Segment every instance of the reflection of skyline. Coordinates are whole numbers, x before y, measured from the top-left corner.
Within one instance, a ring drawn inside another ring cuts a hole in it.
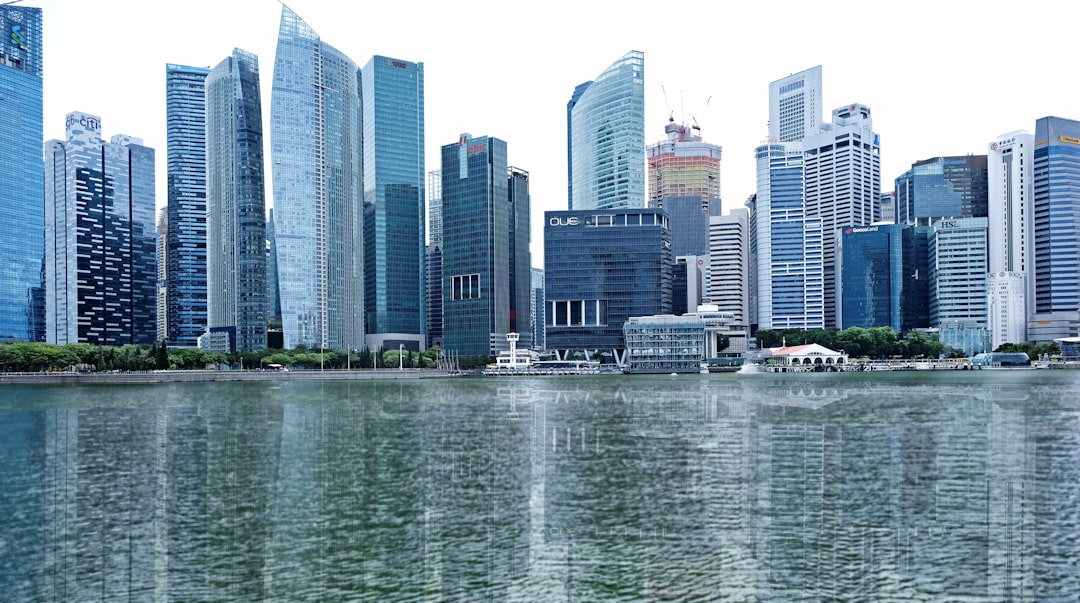
[[[113,600],[121,598],[198,601],[325,600],[496,601],[690,599],[734,600],[963,598],[974,601],[1074,600],[1080,589],[1072,562],[1080,553],[1080,440],[1076,397],[1063,385],[857,383],[851,386],[811,380],[678,379],[591,380],[570,378],[403,383],[235,384],[212,390],[173,388],[158,403],[0,412],[0,510],[12,519],[0,531],[0,584],[16,600]]]

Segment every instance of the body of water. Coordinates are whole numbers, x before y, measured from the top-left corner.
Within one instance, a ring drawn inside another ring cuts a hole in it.
[[[3,386],[0,390],[0,594],[3,601],[186,601],[193,602],[416,601],[1080,601],[1080,372],[1042,369],[887,373],[469,378],[384,382],[258,382],[96,386]]]

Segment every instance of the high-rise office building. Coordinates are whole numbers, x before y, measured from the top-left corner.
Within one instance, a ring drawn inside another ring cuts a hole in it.
[[[803,155],[801,142],[764,143],[756,149],[757,187],[750,223],[751,254],[755,286],[750,295],[755,305],[748,318],[757,328],[768,329],[796,328],[810,330],[824,328],[823,235],[821,218],[807,216],[803,192]]]
[[[771,82],[769,86],[769,138],[779,142],[795,142],[803,140],[807,136],[815,133],[821,128],[822,110],[822,66],[817,66]]]
[[[915,162],[909,170],[895,179],[895,222],[902,224],[916,224],[929,225],[933,220],[945,218],[986,217],[988,206],[988,168],[986,155],[968,155],[962,156],[938,157]]]
[[[928,249],[929,227],[894,224],[882,224],[869,226],[844,228],[840,236],[840,328],[860,327],[864,328],[889,327],[900,334],[912,329],[930,327],[929,312],[929,280]]]
[[[364,279],[361,115],[357,64],[332,46],[322,42],[313,29],[288,7],[283,5],[276,53],[271,103],[271,151],[274,203],[274,231],[284,342],[288,349],[302,344],[310,348],[358,349],[364,346]]]
[[[644,53],[637,51],[630,51],[610,66],[593,81],[582,84],[576,88],[567,108],[568,115],[570,210],[643,208],[646,200],[646,174],[644,123]]]
[[[532,302],[531,306],[533,345],[535,349],[545,349],[546,345],[544,326],[545,307],[544,288],[544,270],[539,268],[533,267],[531,271]]]
[[[544,238],[545,320],[546,348],[564,357],[570,351],[608,352],[617,364],[625,364],[622,326],[629,317],[671,313],[671,274],[672,260],[668,219],[663,211],[654,207],[606,211],[586,210],[545,212]]]
[[[266,227],[267,271],[268,320],[279,324],[281,320],[281,306],[278,282],[277,255],[276,251],[274,227],[273,207],[267,209]]]
[[[825,328],[836,328],[838,324],[837,249],[837,237],[841,228],[869,225],[875,221],[875,209],[880,197],[880,150],[878,134],[873,133],[869,107],[853,104],[832,111],[832,123],[804,139],[804,193],[806,218],[821,220]]]
[[[0,106],[0,125],[5,133],[4,158],[0,163],[0,186],[4,191],[4,200],[0,205],[0,254],[4,263],[3,276],[0,280],[0,341],[43,341],[45,337],[43,276],[45,217],[42,155],[43,123],[42,12],[40,8],[22,7],[8,3],[0,7],[0,86],[4,99]]]
[[[942,342],[969,355],[989,350],[989,333],[987,325],[987,218],[942,219],[934,223],[929,239],[928,254],[930,285],[929,311],[931,327],[940,328]]]
[[[1018,343],[1028,340],[1028,314],[1033,305],[1032,255],[1033,251],[1032,215],[1034,134],[1024,131],[1014,131],[997,137],[988,147],[988,269],[989,313],[988,317],[993,350],[1005,343]]]
[[[101,140],[101,118],[75,111],[67,115],[66,141],[52,140],[45,143],[46,341],[53,344],[86,343],[101,345],[150,344],[156,341],[156,246],[154,179],[154,150],[143,145],[140,139],[116,134],[108,144]]]
[[[209,68],[167,64],[166,69],[166,138],[168,230],[166,252],[166,297],[167,309],[165,321],[169,346],[188,348],[196,348],[198,338],[207,329],[206,186],[206,157],[205,78],[211,72]]]
[[[395,349],[400,346],[417,352],[425,346],[424,327],[425,173],[424,150],[424,64],[375,55],[361,71],[361,95],[363,123],[364,184],[364,235],[367,342],[369,347]]]
[[[262,110],[257,56],[236,48],[231,55],[219,63],[206,78],[207,180],[206,198],[207,214],[207,254],[208,328],[213,329],[227,327],[235,328],[237,351],[259,351],[267,348],[267,318],[268,314],[266,228],[262,119]]]
[[[677,124],[671,118],[665,128],[666,139],[648,146],[647,151],[649,190],[648,206],[664,209],[670,220],[674,256],[705,256],[709,252],[709,217],[721,216],[720,181],[721,146],[703,142],[699,127]]]
[[[528,220],[529,209],[528,174],[507,165],[507,145],[501,139],[463,134],[456,143],[443,146],[441,150],[443,217],[444,234],[442,260],[443,282],[443,348],[461,355],[494,355],[507,345],[506,333],[519,333],[519,346],[532,347],[529,309],[531,305],[529,281],[517,282],[523,274],[529,280],[530,267]],[[518,223],[522,213],[526,219]]]
[[[746,325],[749,317],[749,211],[744,208],[736,208],[726,215],[710,218],[710,247],[709,254],[711,289],[712,293],[711,304],[716,307],[716,311],[731,313],[736,324]]]

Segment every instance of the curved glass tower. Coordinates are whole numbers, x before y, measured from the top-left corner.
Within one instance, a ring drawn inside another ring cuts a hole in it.
[[[646,196],[646,172],[644,118],[644,54],[639,51],[631,51],[610,66],[592,82],[577,87],[568,108],[569,166],[570,193],[569,206],[571,210],[592,209],[644,208]]]
[[[206,119],[209,142],[207,146],[207,246],[208,326],[212,329],[216,327],[235,327],[237,351],[258,351],[267,348],[266,229],[264,179],[262,115],[257,56],[236,48],[232,55],[221,62],[206,78]]]
[[[44,203],[44,169],[42,161],[43,121],[42,54],[42,9],[6,5],[0,7],[0,86],[4,101],[0,106],[0,125],[5,133],[3,159],[0,163],[0,184],[4,191],[4,200],[0,204],[0,256],[4,260],[0,271],[0,341],[20,340],[29,341],[45,340],[43,275],[45,216]]]
[[[355,349],[363,346],[363,258],[361,126],[358,87],[359,72],[356,63],[331,46],[323,43],[315,32],[289,8],[283,5],[276,53],[271,102],[271,158],[273,162],[274,228],[284,343],[287,349],[302,345],[312,348]]]

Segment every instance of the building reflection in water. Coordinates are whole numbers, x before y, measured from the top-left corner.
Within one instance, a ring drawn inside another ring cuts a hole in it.
[[[1080,401],[1066,376],[1028,384],[982,378],[846,378],[762,375],[751,377],[460,379],[420,382],[250,383],[101,388],[26,389],[36,403],[0,409],[0,543],[0,584],[6,600],[365,601],[913,600],[1070,601],[1080,597],[1075,561],[1080,555]]]

